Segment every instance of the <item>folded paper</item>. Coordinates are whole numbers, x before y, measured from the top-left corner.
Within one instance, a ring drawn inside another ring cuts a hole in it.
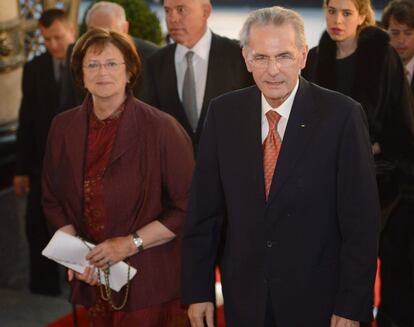
[[[90,266],[89,262],[85,258],[91,249],[96,246],[77,237],[58,230],[53,236],[49,243],[42,252],[42,255],[58,263],[79,273],[83,273],[86,267]],[[128,264],[122,261],[110,266],[109,282],[110,286],[113,290],[118,291],[128,282]],[[137,272],[135,268],[130,267],[129,279],[133,278]],[[105,283],[105,277],[103,272],[100,268],[100,278],[102,283]]]

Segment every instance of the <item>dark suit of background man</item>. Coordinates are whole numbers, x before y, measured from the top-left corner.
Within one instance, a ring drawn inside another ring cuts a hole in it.
[[[28,192],[26,219],[26,231],[29,243],[30,261],[30,290],[35,293],[54,295],[60,294],[58,265],[41,255],[41,251],[46,245],[50,238],[41,204],[41,192],[40,181],[43,158],[50,124],[59,107],[59,99],[62,89],[62,78],[68,45],[74,41],[74,30],[64,11],[57,9],[51,9],[42,13],[39,23],[40,30],[44,39],[47,52],[35,58],[24,66],[22,89],[22,98],[19,117],[19,126],[17,134],[17,153],[16,174],[13,182],[16,195],[23,195]]]
[[[191,137],[196,150],[209,103],[212,98],[229,91],[252,85],[251,75],[247,71],[240,52],[240,47],[237,42],[215,34],[209,30],[207,24],[212,8],[209,0],[164,0],[164,7],[169,35],[176,42],[160,50],[148,60],[148,71],[149,75],[142,99],[152,105],[174,116],[182,125]],[[192,63],[195,82],[186,84],[186,75],[188,67],[186,56],[189,51],[193,51]],[[193,104],[186,102],[185,99],[192,96]]]
[[[374,276],[376,271],[377,239],[380,212],[371,147],[364,114],[360,105],[348,97],[319,87],[297,76],[305,64],[308,50],[304,34],[302,18],[293,11],[279,7],[255,10],[247,20],[240,35],[246,64],[257,85],[233,92],[212,100],[200,145],[183,239],[182,294],[183,303],[190,304],[188,311],[193,327],[204,326],[202,320],[212,321],[215,257],[222,224],[226,220],[225,245],[221,265],[226,327],[304,327],[344,327],[359,326],[359,322],[372,320]]]
[[[116,3],[105,1],[101,1],[94,4],[87,13],[85,21],[88,29],[95,28],[101,28],[113,30],[119,32],[128,34],[129,26],[124,8]],[[75,84],[70,71],[70,58],[74,45],[70,45],[67,58],[68,64],[68,68],[65,73],[65,91],[63,97],[61,111],[72,108],[81,104],[85,95],[85,90],[78,88]],[[158,47],[154,44],[137,37],[132,37],[135,44],[142,63],[141,68],[142,70],[138,79],[134,87],[134,94],[137,98],[141,98],[141,92],[142,86],[145,82],[143,78],[147,64],[147,59],[158,50]]]
[[[377,323],[379,327],[389,327],[393,326],[404,327],[414,327],[414,167],[408,167],[408,171],[400,175],[400,183],[402,194],[401,200],[391,214],[381,236],[380,243],[381,273],[381,303],[379,309]],[[413,77],[414,69],[414,2],[410,0],[395,0],[390,2],[384,10],[382,20],[383,26],[388,30],[390,37],[390,42],[399,55],[405,68],[407,77],[413,91],[414,87]]]

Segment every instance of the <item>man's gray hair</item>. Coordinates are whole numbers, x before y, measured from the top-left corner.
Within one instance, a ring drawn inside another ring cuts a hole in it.
[[[281,26],[286,24],[290,24],[294,28],[296,36],[296,43],[298,48],[301,49],[306,45],[306,39],[304,29],[304,25],[303,18],[296,12],[292,10],[278,6],[274,6],[272,7],[264,8],[253,11],[248,17],[245,22],[239,34],[240,42],[242,47],[247,47],[249,42],[249,38],[251,29],[253,25],[257,25],[264,26],[272,24],[276,26]]]
[[[86,25],[89,25],[90,18],[93,13],[94,12],[98,10],[102,10],[113,13],[119,20],[120,23],[126,22],[126,14],[124,8],[120,5],[119,4],[107,1],[102,1],[95,3],[88,11],[86,15],[86,20],[85,18]]]

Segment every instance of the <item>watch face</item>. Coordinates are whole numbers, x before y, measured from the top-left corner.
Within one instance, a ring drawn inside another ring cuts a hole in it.
[[[141,246],[143,242],[141,238],[139,237],[134,237],[133,240],[136,246],[136,247],[140,247]]]

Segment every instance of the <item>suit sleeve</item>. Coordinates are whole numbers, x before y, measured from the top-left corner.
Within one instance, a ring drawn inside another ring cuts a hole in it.
[[[221,233],[221,228],[226,212],[217,152],[217,138],[214,113],[214,101],[212,101],[201,140],[195,172],[193,179],[188,214],[184,230],[183,242],[182,285],[182,302],[188,304],[202,302],[213,302],[215,278],[214,271],[217,251]]]
[[[59,176],[59,164],[62,160],[61,155],[63,148],[63,135],[58,131],[63,128],[58,126],[58,120],[56,117],[52,123],[49,134],[46,149],[43,165],[42,178],[42,195],[43,193],[42,201],[44,213],[52,232],[54,232],[60,228],[70,223],[67,219],[62,207],[60,204],[57,189],[57,181],[66,177],[64,176]]]
[[[19,126],[17,132],[16,173],[18,175],[27,175],[31,173],[31,168],[33,164],[35,150],[35,136],[33,116],[36,112],[36,107],[35,86],[34,75],[35,73],[31,64],[26,64],[23,71],[22,88],[22,97],[19,114]]]
[[[194,164],[192,144],[190,139],[184,130],[175,119],[169,117],[163,129],[162,145],[161,149],[162,153],[161,158],[163,193],[163,201],[166,208],[159,218],[158,216],[159,221],[175,234],[179,235],[186,215],[190,186],[194,168]]]
[[[364,123],[365,118],[362,108],[358,105],[350,114],[345,124],[338,154],[337,193],[337,214],[342,242],[340,253],[340,279],[334,312],[338,315],[352,320],[363,321],[372,321],[373,293],[376,269],[377,247],[379,230],[380,210],[375,177],[375,170],[367,127]]]

